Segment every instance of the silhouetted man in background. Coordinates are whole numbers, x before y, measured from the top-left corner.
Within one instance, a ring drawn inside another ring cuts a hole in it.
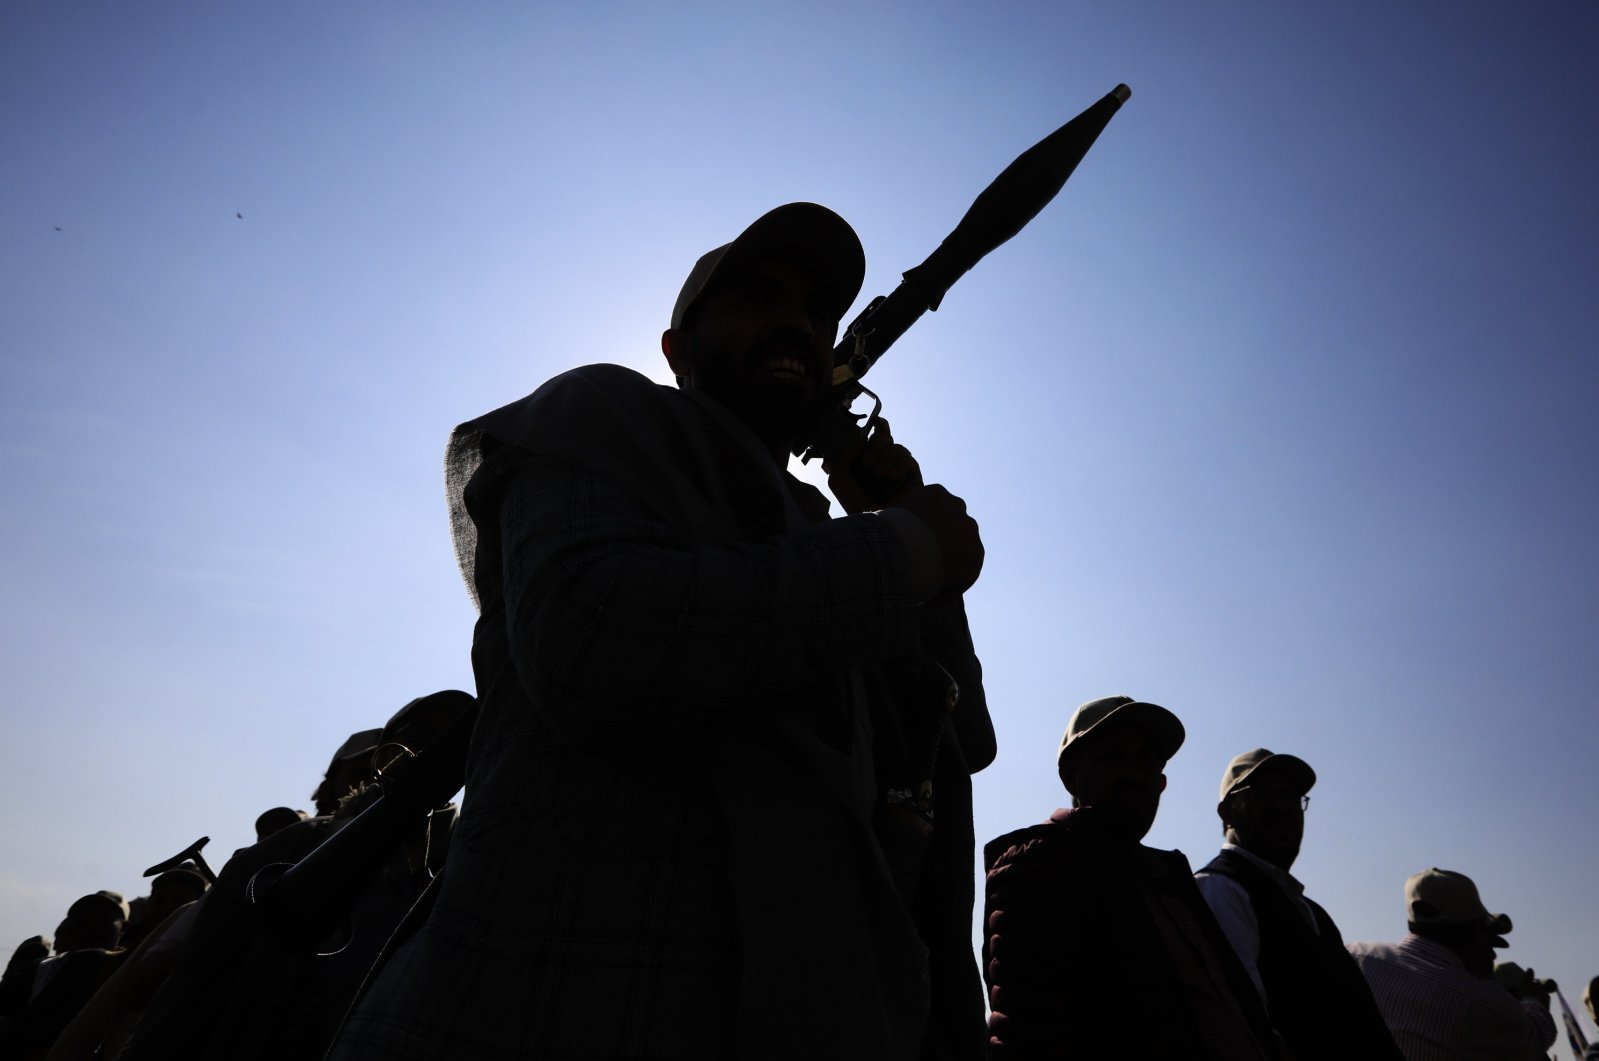
[[[732,242],[702,256],[685,281],[660,346],[680,386],[666,388],[620,366],[593,365],[559,375],[528,397],[455,429],[446,459],[457,549],[480,612],[472,654],[482,712],[473,737],[461,820],[428,922],[396,951],[345,1025],[331,1057],[914,1058],[928,1048],[957,1058],[982,1056],[981,989],[971,952],[972,846],[969,774],[993,758],[993,740],[960,598],[981,570],[981,541],[960,500],[922,481],[915,463],[881,423],[859,451],[866,470],[900,487],[885,501],[867,497],[846,458],[829,467],[831,488],[849,515],[828,519],[826,499],[785,472],[793,443],[830,407],[833,338],[864,277],[860,240],[834,212],[799,202],[764,214]],[[931,778],[937,824],[899,797],[932,752],[917,737],[929,720],[940,739]],[[947,667],[963,690],[954,712],[918,694],[925,657]]]
[[[26,1058],[40,1056],[115,970],[124,952],[117,948],[128,913],[128,906],[117,894],[101,891],[74,900],[54,936],[54,954],[39,961],[33,973],[26,1006],[0,1029],[0,1056]]]
[[[1317,776],[1304,760],[1258,748],[1235,757],[1224,771],[1218,807],[1226,841],[1219,855],[1196,874],[1198,887],[1258,991],[1275,1029],[1296,1061],[1347,1059],[1397,1061],[1401,1058],[1361,973],[1346,949],[1335,923],[1320,906],[1304,895],[1304,886],[1288,873],[1300,850],[1309,793]]]
[[[990,1046],[995,1059],[1123,1058],[1246,1059],[1279,1057],[1258,996],[1195,886],[1190,866],[1181,852],[1156,850],[1139,844],[1153,823],[1165,785],[1164,766],[1185,740],[1183,724],[1164,707],[1118,695],[1087,702],[1074,712],[1058,749],[1058,773],[1072,800],[1072,808],[1057,810],[1048,821],[1001,836],[985,846],[986,888],[984,963],[991,1005]]]
[[[1365,976],[1394,1039],[1408,1061],[1528,1061],[1543,1058],[1556,1037],[1547,988],[1532,987],[1524,997],[1515,997],[1493,978],[1494,950],[1510,945],[1503,937],[1513,926],[1507,914],[1488,914],[1473,881],[1458,872],[1432,868],[1409,877],[1404,890],[1410,934],[1397,943],[1352,943],[1348,948]]]

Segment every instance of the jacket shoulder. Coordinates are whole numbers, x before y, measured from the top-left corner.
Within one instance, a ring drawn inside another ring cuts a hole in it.
[[[1063,845],[1067,839],[1067,830],[1050,820],[1010,831],[987,842],[983,850],[985,870],[990,872],[1005,865],[1034,860]]]
[[[580,383],[597,386],[646,390],[653,392],[663,389],[663,386],[636,370],[612,363],[596,363],[570,369],[551,378],[550,383],[561,381],[569,383]]]
[[[641,404],[647,405],[669,400],[679,392],[652,380],[638,371],[615,364],[602,363],[582,366],[565,371],[548,380],[524,400],[549,405],[597,405],[609,408],[620,406],[624,409]]]
[[[513,437],[530,426],[529,421],[552,416],[611,416],[666,401],[675,392],[632,369],[613,364],[593,364],[567,370],[548,379],[530,394],[459,426],[456,435],[482,432],[503,437]]]

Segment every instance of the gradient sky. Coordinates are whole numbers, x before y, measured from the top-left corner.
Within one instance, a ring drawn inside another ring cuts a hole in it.
[[[0,659],[6,686],[0,760],[0,951],[54,926],[73,897],[103,887],[143,895],[139,871],[207,833],[218,865],[271,805],[304,806],[334,746],[421,693],[470,685],[471,606],[453,563],[439,465],[450,428],[582,362],[617,361],[668,381],[657,340],[688,266],[774,204],[809,198],[849,217],[868,250],[866,297],[889,291],[1014,156],[1123,80],[1134,92],[1055,204],[969,275],[897,345],[872,376],[897,433],[981,521],[989,561],[968,601],[1002,749],[975,784],[980,839],[1041,818],[1065,799],[1052,770],[1058,734],[1078,701],[1118,692],[1167,704],[1189,726],[1150,842],[1205,862],[1220,841],[1215,789],[1228,758],[1258,745],[1303,756],[1319,771],[1297,873],[1353,940],[1403,935],[1403,879],[1429,865],[1466,871],[1516,924],[1508,957],[1559,979],[1572,1001],[1599,967],[1599,753],[1599,416],[1599,4],[1582,2],[1123,3],[156,3],[13,0],[0,8]]]

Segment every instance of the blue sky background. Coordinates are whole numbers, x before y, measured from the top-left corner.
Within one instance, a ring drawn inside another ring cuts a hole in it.
[[[439,463],[449,428],[581,362],[619,361],[667,381],[657,338],[693,259],[779,202],[819,200],[853,221],[868,251],[866,296],[889,291],[1014,156],[1123,80],[1134,94],[1053,206],[970,274],[890,352],[873,377],[899,435],[981,520],[989,562],[969,601],[1002,751],[975,785],[980,838],[1041,818],[1061,800],[1052,751],[1076,702],[1122,691],[1171,706],[1189,726],[1151,842],[1205,861],[1221,839],[1213,802],[1226,760],[1259,744],[1305,757],[1319,772],[1297,873],[1353,940],[1400,936],[1404,877],[1432,864],[1465,872],[1517,923],[1508,956],[1577,991],[1599,968],[1595,689],[1599,689],[1599,295],[1599,5],[1592,3],[635,3],[132,3],[17,0],[0,9],[0,662],[6,683],[0,761],[0,949],[54,926],[73,897],[103,886],[142,895],[141,869],[208,833],[219,864],[268,806],[304,806],[334,746],[425,691],[469,685],[471,610],[449,547]]]

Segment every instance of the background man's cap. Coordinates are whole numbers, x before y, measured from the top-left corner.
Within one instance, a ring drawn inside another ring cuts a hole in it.
[[[832,318],[839,321],[857,297],[865,275],[864,251],[857,235],[845,220],[833,211],[814,203],[800,202],[783,205],[763,215],[745,229],[734,241],[709,251],[698,260],[682,288],[672,312],[671,328],[679,328],[692,305],[720,278],[735,272],[742,264],[764,258],[774,258],[793,264],[809,273],[823,292]]]
[[[1101,731],[1108,725],[1114,727],[1128,725],[1140,728],[1153,737],[1164,759],[1169,760],[1185,741],[1185,731],[1181,722],[1172,712],[1156,704],[1138,701],[1126,696],[1111,696],[1088,701],[1079,706],[1071,717],[1057,751],[1057,768],[1063,762],[1068,749],[1092,732]]]
[[[1412,925],[1468,925],[1483,922],[1495,936],[1494,947],[1508,947],[1508,942],[1499,937],[1512,930],[1512,922],[1507,914],[1489,914],[1481,900],[1476,886],[1470,878],[1457,872],[1434,867],[1411,876],[1406,882],[1405,893],[1408,922]]]
[[[126,921],[130,912],[127,904],[119,894],[103,890],[83,896],[73,902],[67,911],[67,917],[74,920],[94,922],[111,921]]]
[[[1225,770],[1220,787],[1220,800],[1224,802],[1233,790],[1244,785],[1249,778],[1271,776],[1283,779],[1300,795],[1308,793],[1317,780],[1312,768],[1303,760],[1291,755],[1274,753],[1264,748],[1257,748],[1233,757]]]
[[[364,755],[370,755],[379,745],[382,735],[382,729],[371,729],[352,734],[339,748],[334,754],[332,762],[337,763],[354,759]]]
[[[302,810],[279,806],[262,813],[255,821],[255,829],[258,842],[283,829],[308,819],[307,813]]]

